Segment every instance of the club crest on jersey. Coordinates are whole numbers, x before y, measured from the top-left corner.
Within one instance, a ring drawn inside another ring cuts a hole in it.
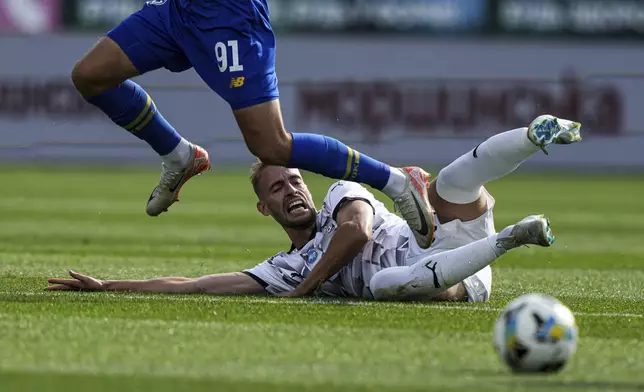
[[[147,5],[156,6],[162,5],[166,3],[168,1],[166,0],[148,0],[150,1],[146,1],[146,3]]]
[[[322,254],[322,250],[318,248],[312,248],[302,255],[307,265],[312,265],[316,263],[320,258]]]

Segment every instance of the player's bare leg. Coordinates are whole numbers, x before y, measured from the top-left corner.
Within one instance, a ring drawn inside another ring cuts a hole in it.
[[[180,190],[186,181],[210,168],[208,153],[202,148],[190,143],[179,135],[174,129],[161,115],[149,95],[139,86],[129,79],[139,75],[139,71],[118,44],[108,36],[100,40],[74,67],[72,73],[72,81],[79,92],[87,101],[100,109],[117,124],[148,143],[162,158],[162,173],[158,184],[154,189],[148,200],[146,211],[150,216],[155,216],[167,210],[178,198]]]
[[[80,94],[85,98],[96,96],[112,88],[129,79],[139,75],[138,71],[117,43],[107,36],[99,40],[75,65],[72,71],[71,78],[74,85]]]
[[[293,138],[291,134],[287,132],[284,124],[279,101],[278,99],[246,108],[234,110],[234,115],[241,132],[249,151],[267,165],[284,166],[288,166],[292,148]]]
[[[235,111],[233,112],[250,152],[267,164],[298,168],[314,172],[332,178],[364,183],[382,191],[394,201],[398,210],[411,227],[419,245],[424,248],[429,247],[433,236],[433,214],[427,196],[429,181],[429,175],[421,169],[416,167],[398,168],[391,167],[356,151],[334,139],[320,135],[288,133],[284,126],[278,99]]]

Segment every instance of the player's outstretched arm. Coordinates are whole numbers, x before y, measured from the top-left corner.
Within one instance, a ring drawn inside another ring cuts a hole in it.
[[[186,294],[195,293],[228,294],[251,294],[264,292],[264,288],[252,278],[245,274],[239,272],[208,275],[197,278],[173,277],[168,277],[145,280],[101,280],[69,270],[72,279],[62,279],[54,278],[47,280],[51,285],[45,290],[56,291],[117,291],[163,293],[182,293]]]

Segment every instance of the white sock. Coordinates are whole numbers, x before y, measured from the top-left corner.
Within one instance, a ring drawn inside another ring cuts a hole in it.
[[[495,234],[456,249],[425,257],[411,266],[393,267],[384,269],[376,273],[370,281],[369,286],[376,300],[403,300],[407,299],[432,298],[474,274],[489,265],[499,257],[506,253],[506,250],[501,248],[496,245],[497,234]]]
[[[513,172],[520,164],[540,149],[527,138],[527,128],[524,127],[498,134],[486,140],[473,150],[462,156],[440,171],[437,178],[437,192],[443,199],[455,204],[467,204],[476,201],[479,197],[484,184]]]
[[[163,162],[168,166],[172,168],[185,168],[188,164],[192,156],[193,152],[190,144],[186,139],[182,138],[178,145],[172,150],[169,154],[162,156]]]
[[[406,183],[406,177],[404,173],[399,169],[394,167],[390,167],[390,176],[386,185],[383,189],[382,192],[386,195],[392,199],[395,199],[403,193],[405,189]]]

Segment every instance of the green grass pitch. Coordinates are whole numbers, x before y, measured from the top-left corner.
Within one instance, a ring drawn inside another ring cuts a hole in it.
[[[255,201],[245,171],[214,171],[190,182],[182,194],[182,201],[161,217],[151,219],[144,214],[145,201],[159,174],[141,169],[0,168],[2,195],[0,203],[0,391],[254,391],[320,391],[343,390],[368,391],[631,391],[644,390],[644,184],[641,177],[582,176],[550,177],[518,173],[488,186],[497,201],[496,216],[497,230],[535,212],[549,215],[558,241],[553,248],[522,248],[509,253],[494,265],[492,300],[486,304],[391,304],[238,297],[139,295],[120,293],[43,293],[47,277],[63,277],[69,268],[101,278],[143,278],[172,275],[187,276],[241,270],[289,246],[279,226],[255,212]],[[491,344],[491,327],[500,309],[512,299],[527,292],[542,292],[556,296],[574,310],[580,330],[579,350],[565,371],[555,376],[520,376],[510,374],[497,358]],[[306,176],[318,204],[324,196],[329,180]]]

